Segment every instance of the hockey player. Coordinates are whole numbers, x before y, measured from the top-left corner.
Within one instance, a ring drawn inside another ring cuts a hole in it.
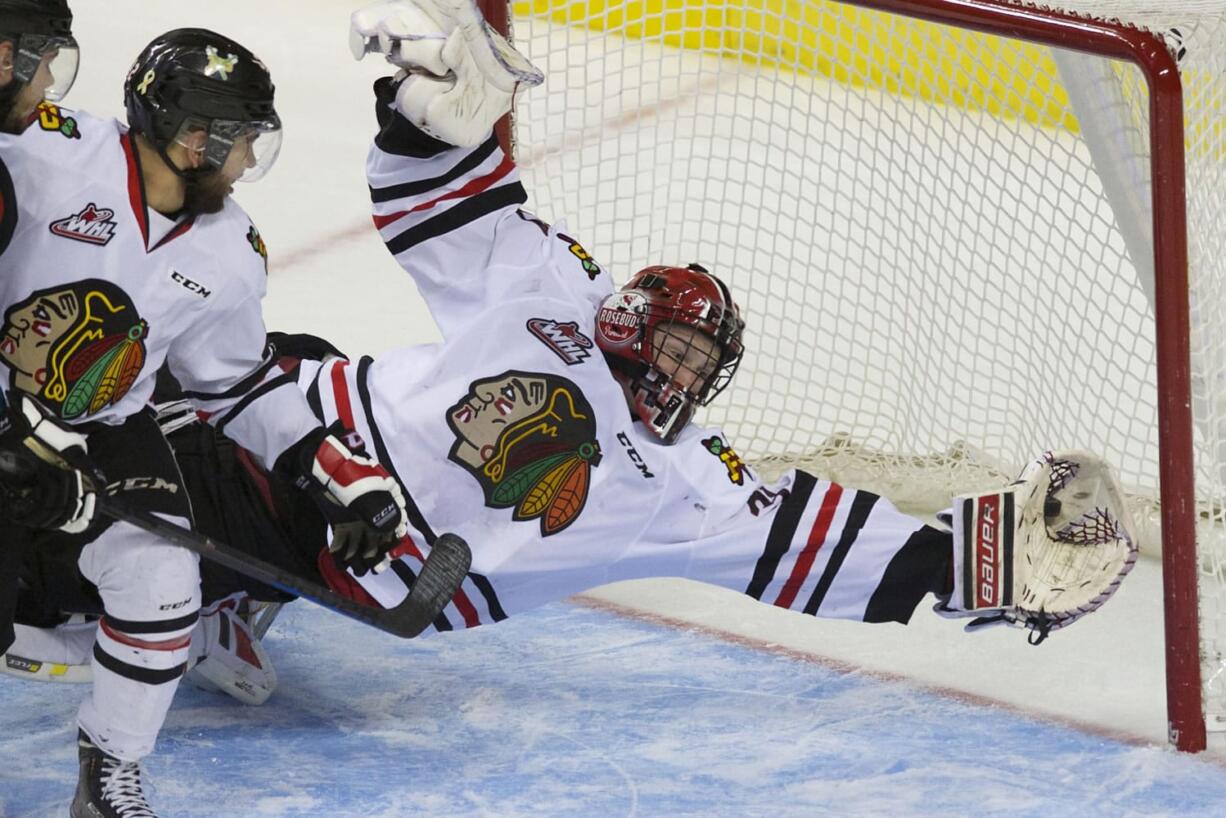
[[[78,62],[78,48],[71,31],[72,15],[66,0],[0,0],[0,132],[13,134],[21,132],[34,117],[38,104],[44,101],[57,102],[67,94],[75,79]]]
[[[58,566],[60,592],[80,594],[73,608],[102,614],[91,656],[92,689],[79,710],[80,777],[71,812],[79,818],[127,818],[153,815],[141,788],[139,760],[151,750],[185,666],[201,600],[197,557],[146,532],[99,516],[98,492],[188,526],[192,514],[172,455],[146,405],[163,362],[178,376],[195,407],[267,466],[313,490],[346,524],[368,528],[363,557],[379,560],[406,529],[401,491],[382,467],[353,453],[319,424],[303,397],[266,352],[260,304],[266,285],[266,249],[257,229],[229,196],[234,181],[260,178],[276,158],[281,135],[269,72],[241,45],[211,31],[184,29],[161,35],[139,55],[124,85],[128,127],[47,105],[22,136],[0,136],[0,361],[6,407],[0,412],[0,514],[5,550],[22,549]],[[30,90],[43,88],[41,75],[53,54],[29,36],[19,36],[12,67],[17,83],[30,74],[28,60],[41,54]],[[11,640],[12,577],[0,589],[0,651]]]
[[[77,48],[71,32],[72,14],[66,2],[31,0],[0,0],[0,133],[20,134],[31,120],[39,102],[48,97],[59,98],[66,94],[75,78]],[[15,589],[19,553],[15,544],[0,536],[0,647],[13,641],[13,631],[6,608],[11,607]],[[39,470],[48,482],[66,491],[75,489],[75,478],[47,464]],[[6,211],[7,201],[0,188],[0,235],[6,234],[15,220],[15,213]],[[61,81],[56,82],[50,64],[58,59],[62,62]],[[4,409],[3,395],[0,391],[0,415]]]

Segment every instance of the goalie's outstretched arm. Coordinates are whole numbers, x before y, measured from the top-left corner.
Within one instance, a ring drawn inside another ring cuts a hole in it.
[[[678,502],[661,502],[665,517],[619,562],[617,579],[657,576],[680,576],[739,590],[762,602],[817,616],[868,622],[907,622],[928,593],[936,595],[938,614],[970,618],[969,631],[991,624],[1009,624],[1029,629],[1033,644],[1105,604],[1136,560],[1136,547],[1121,494],[1110,469],[1100,459],[1083,452],[1062,452],[1039,457],[1014,485],[955,498],[952,530],[936,528],[900,511],[882,497],[793,471],[774,484],[719,485],[697,465],[687,474],[695,483],[668,490],[698,497],[706,510],[698,532],[668,526]]]
[[[374,84],[379,131],[366,162],[374,222],[389,251],[414,279],[445,339],[485,306],[497,303],[511,287],[528,288],[524,278],[544,275],[540,265],[524,268],[523,260],[541,257],[547,230],[518,211],[528,199],[512,159],[504,153],[493,133],[494,123],[509,110],[516,89],[540,82],[540,75],[495,32],[489,30],[469,0],[452,5],[431,0],[397,0],[368,7],[353,14],[351,34],[357,55],[378,51],[400,71]]]

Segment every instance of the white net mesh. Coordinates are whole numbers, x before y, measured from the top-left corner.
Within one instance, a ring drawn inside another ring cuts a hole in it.
[[[797,465],[852,485],[876,489],[911,511],[944,508],[952,494],[1004,482],[1040,451],[1061,448],[1092,450],[1117,467],[1149,552],[1157,550],[1158,443],[1147,89],[1133,66],[820,0],[589,0],[536,0],[514,4],[514,40],[546,74],[546,84],[519,100],[515,143],[533,208],[546,219],[563,220],[618,280],[649,264],[700,262],[729,282],[747,318],[746,357],[737,381],[701,421],[723,426],[747,458],[769,468]],[[1226,316],[1225,52],[1226,6],[1221,2],[1073,0],[1065,8],[1090,17],[1113,18],[1160,33],[1178,54],[1184,78],[1201,568],[1203,661],[1210,726],[1226,707],[1226,677],[1219,679],[1226,618],[1226,547],[1220,542],[1226,486]]]

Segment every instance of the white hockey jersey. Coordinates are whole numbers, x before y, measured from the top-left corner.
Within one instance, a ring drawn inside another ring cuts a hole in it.
[[[874,621],[905,620],[948,569],[950,537],[900,513],[881,498],[795,472],[766,486],[718,430],[689,427],[673,446],[662,446],[635,418],[594,341],[596,306],[613,287],[609,276],[561,226],[551,227],[518,209],[527,199],[514,165],[492,138],[476,149],[422,150],[423,134],[383,110],[384,127],[367,162],[376,224],[390,251],[415,280],[445,338],[441,344],[387,352],[375,360],[303,362],[298,382],[326,423],[339,419],[394,471],[408,491],[411,523],[428,543],[440,531],[455,531],[468,541],[475,557],[469,580],[436,625],[441,629],[479,625],[611,581],[652,576],[687,577],[736,589],[768,603],[820,615]],[[411,555],[394,564],[395,571],[360,579],[367,592],[386,606],[401,601],[420,561]]]
[[[0,364],[4,391],[15,387],[37,396],[65,422],[116,424],[146,406],[159,368],[166,361],[186,392],[216,425],[271,465],[286,448],[319,425],[300,394],[265,352],[265,334],[260,303],[266,288],[266,248],[256,228],[232,199],[221,212],[173,221],[146,206],[133,138],[120,123],[44,104],[35,123],[21,136],[0,135]]]

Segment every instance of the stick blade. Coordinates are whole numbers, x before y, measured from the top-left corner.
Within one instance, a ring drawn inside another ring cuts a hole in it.
[[[399,605],[387,611],[383,629],[403,638],[414,638],[426,629],[450,602],[459,589],[471,566],[472,556],[468,544],[456,534],[444,533],[436,539],[406,599]]]

